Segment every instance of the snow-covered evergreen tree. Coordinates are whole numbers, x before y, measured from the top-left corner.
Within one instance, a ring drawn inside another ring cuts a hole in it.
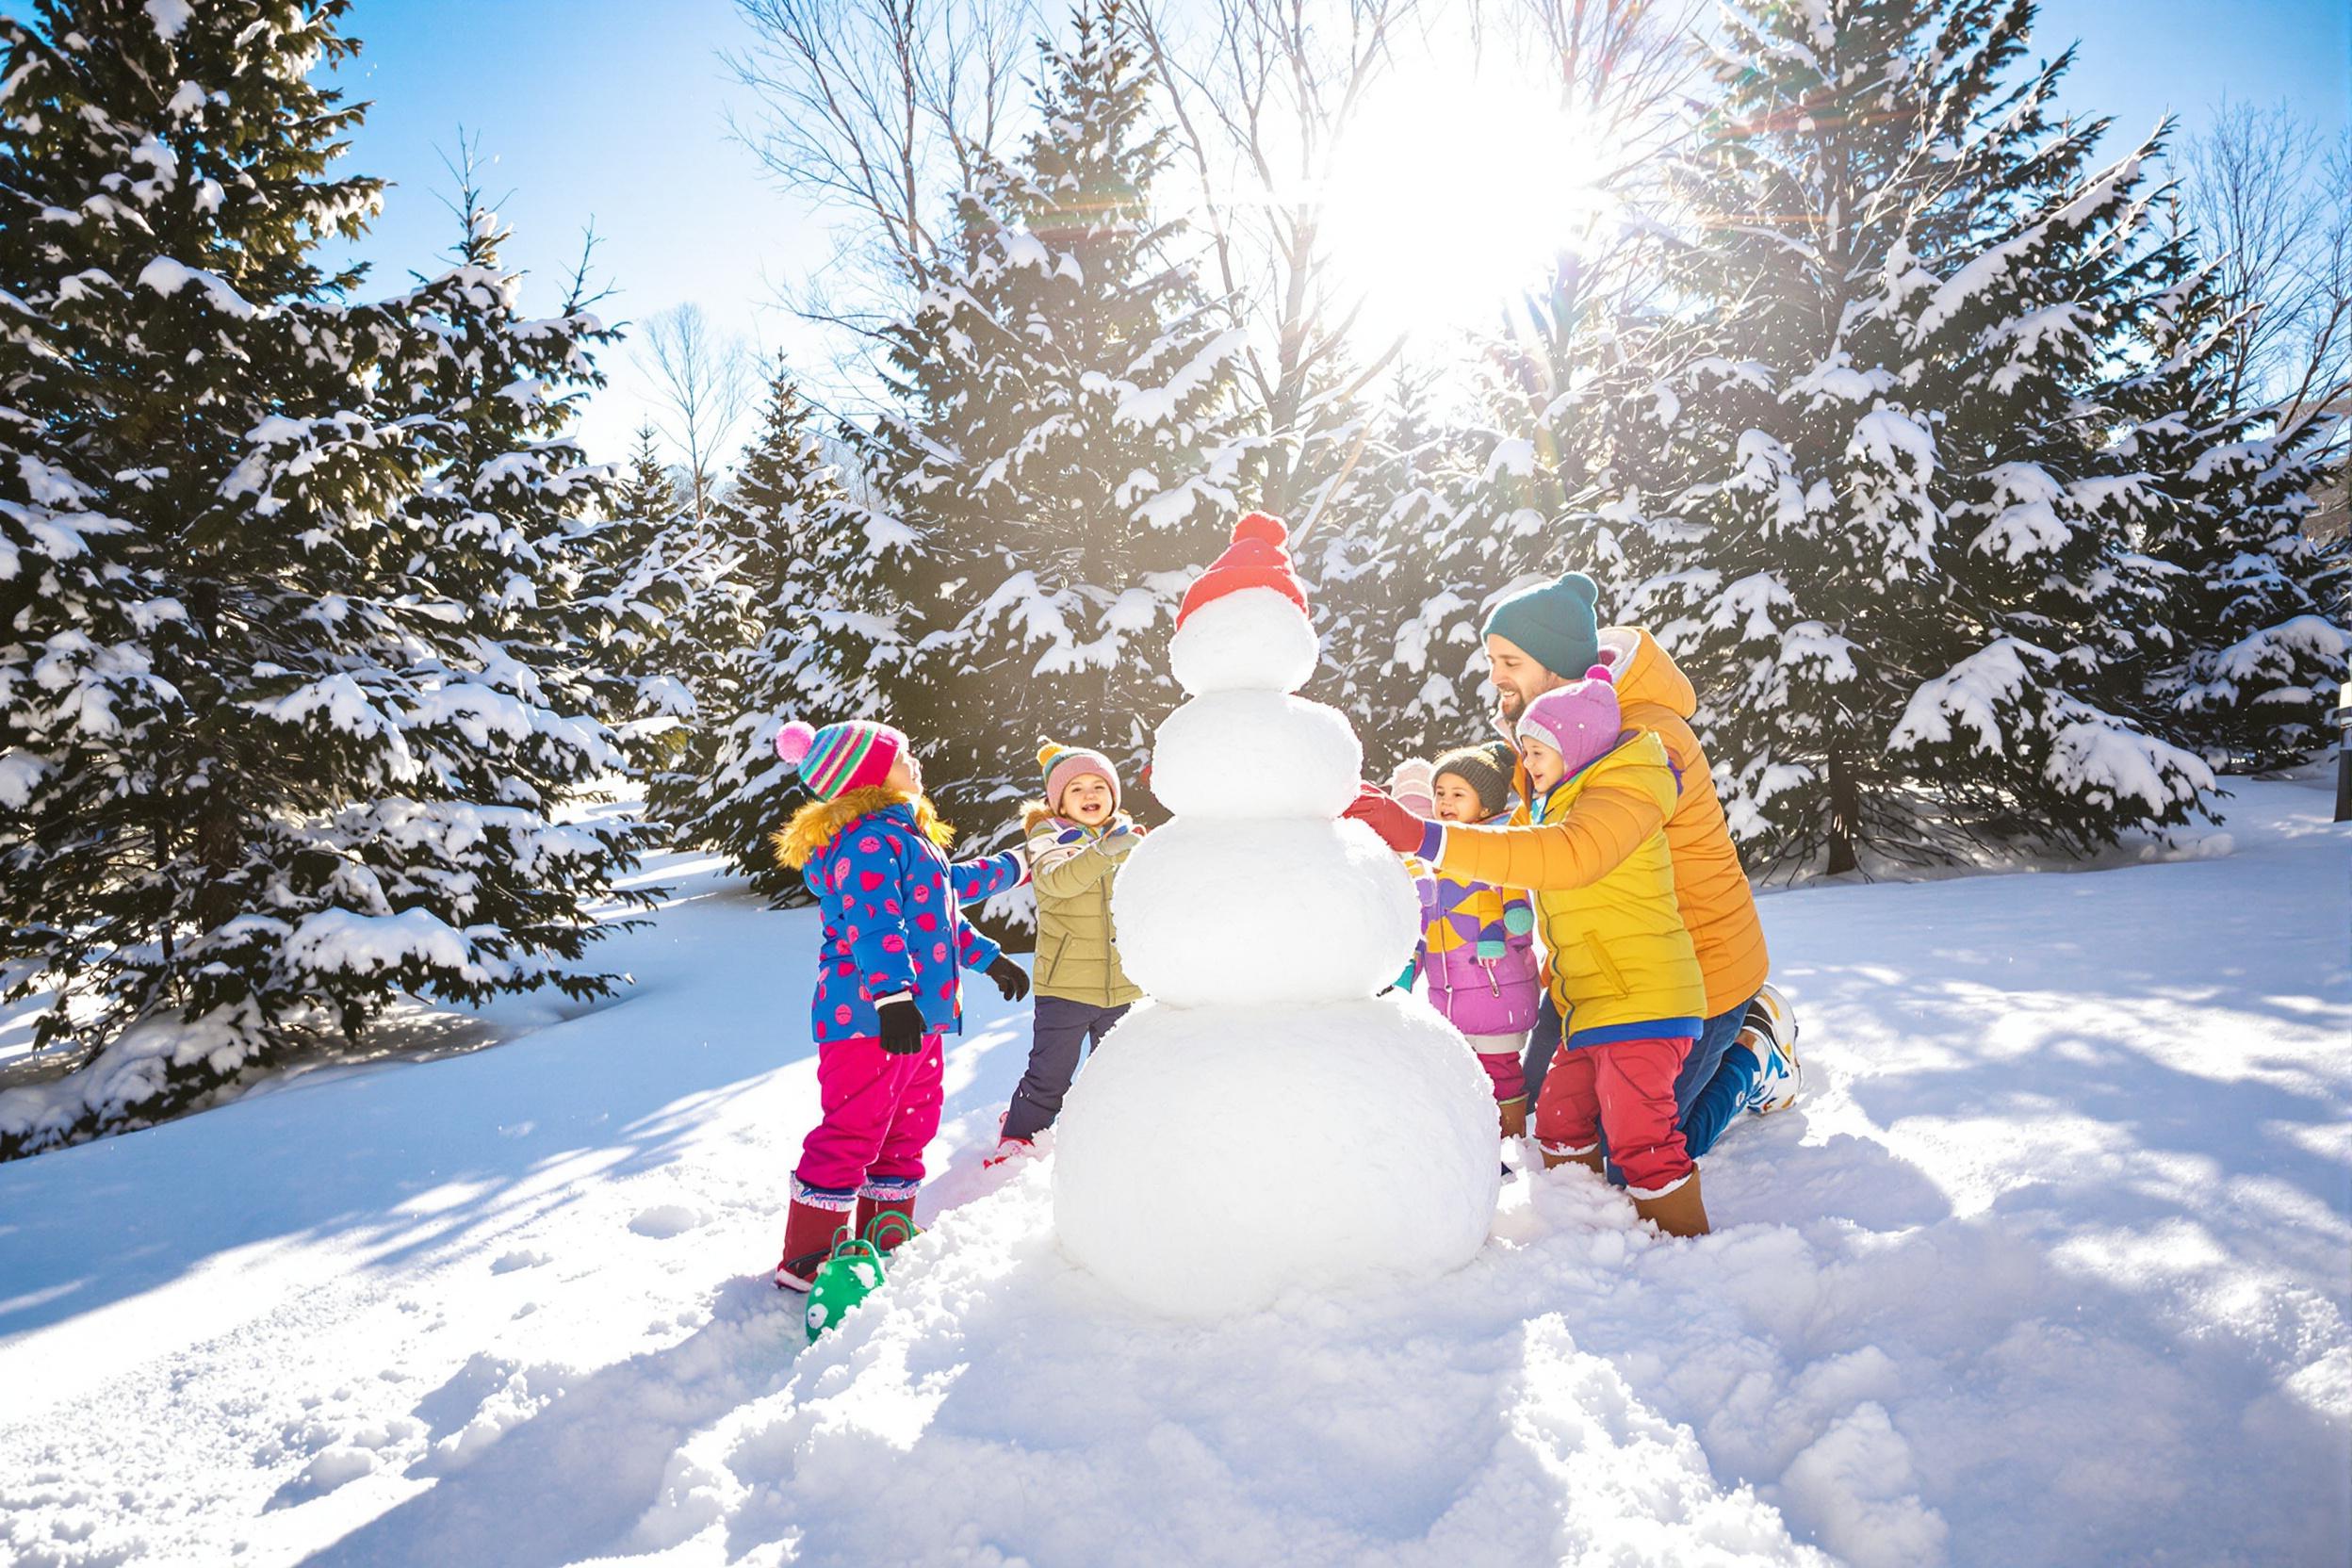
[[[1078,12],[1070,47],[1045,49],[1037,129],[1011,166],[992,169],[958,200],[956,237],[922,279],[918,309],[889,333],[895,410],[860,439],[880,514],[919,539],[921,555],[889,580],[877,615],[906,612],[914,658],[885,681],[890,707],[923,743],[939,794],[987,837],[1013,831],[1012,802],[1037,786],[1033,758],[1039,734],[1098,745],[1121,762],[1133,786],[1150,732],[1177,695],[1143,638],[1169,625],[1191,563],[1207,558],[1235,506],[1240,451],[1225,443],[1229,364],[1242,338],[1201,296],[1176,248],[1182,226],[1154,214],[1151,188],[1170,156],[1166,135],[1149,123],[1147,61],[1119,0],[1100,0]]]
[[[2320,585],[2343,544],[2325,545],[2306,533],[2337,422],[2319,403],[2298,411],[2283,405],[2231,406],[2230,335],[2210,269],[2192,270],[2184,248],[2174,263],[2181,277],[2147,314],[2143,351],[2131,355],[2110,400],[2130,422],[2123,448],[2148,474],[2134,531],[2141,547],[2166,569],[2161,620],[2146,635],[2152,717],[2223,770],[2254,771],[2289,764],[2322,747],[2333,735],[2332,714],[2351,647],[2340,607],[2326,604]]]
[[[314,78],[351,53],[339,3],[129,7],[50,0],[30,24],[0,18],[0,941],[15,994],[54,991],[38,1037],[106,1048],[78,1123],[36,1130],[36,1140],[139,1115],[228,1078],[303,1024],[356,1031],[400,990],[470,999],[553,980],[579,994],[606,981],[557,970],[596,930],[583,907],[629,860],[629,830],[556,825],[548,817],[563,788],[603,759],[602,732],[551,706],[519,647],[501,641],[523,596],[531,526],[565,501],[581,466],[548,441],[599,328],[591,320],[515,321],[484,230],[449,280],[381,307],[345,304],[358,273],[326,274],[312,254],[321,237],[356,234],[377,206],[377,183],[328,172],[358,112]]]
[[[1411,705],[1458,744],[1488,733],[1482,626],[1497,599],[1576,568],[1609,582],[1617,571],[1612,541],[1595,513],[1623,509],[1614,464],[1617,446],[1628,440],[1647,450],[1658,428],[1628,391],[1648,385],[1657,373],[1644,357],[1656,332],[1633,318],[1626,295],[1649,251],[1639,237],[1615,239],[1598,259],[1563,250],[1545,287],[1529,291],[1502,320],[1499,330],[1479,339],[1468,384],[1469,412],[1457,416],[1451,504],[1431,516],[1421,549],[1425,578],[1397,642],[1397,658],[1422,676]]]
[[[1312,590],[1325,655],[1307,694],[1339,708],[1354,721],[1375,772],[1409,756],[1426,756],[1479,739],[1486,729],[1477,695],[1481,671],[1471,669],[1463,647],[1449,645],[1462,607],[1483,589],[1460,578],[1462,553],[1447,547],[1474,529],[1469,511],[1476,481],[1477,439],[1439,400],[1440,376],[1411,367],[1396,372],[1381,403],[1366,410],[1346,444],[1364,443],[1344,481],[1335,471],[1310,491],[1319,509],[1301,515],[1296,551]]]
[[[1990,840],[2081,850],[2135,826],[2181,823],[2213,783],[2204,762],[2134,723],[2143,654],[2129,633],[2155,622],[2164,582],[2129,546],[2136,488],[2150,482],[2105,400],[2115,354],[2162,293],[2162,252],[2145,226],[2144,147],[2102,169],[2093,159],[2102,123],[2055,123],[2050,102],[2067,57],[2017,76],[2033,11],[2022,0],[1821,0],[1753,12],[1725,8],[1711,132],[1676,172],[1702,226],[1671,258],[1673,281],[1699,308],[1697,347],[1641,397],[1661,428],[1647,445],[1620,444],[1609,546],[1625,552],[1619,618],[1649,623],[1698,681],[1725,802],[1736,829],[1767,862],[1848,871],[1867,853],[1904,862],[1944,858]]]
[[[862,603],[886,555],[867,535],[868,515],[847,498],[812,411],[788,371],[774,375],[760,425],[719,515],[741,553],[739,607],[726,647],[708,625],[699,635],[714,648],[694,678],[694,720],[679,760],[652,781],[648,800],[652,814],[671,828],[678,841],[724,854],[760,893],[779,900],[798,894],[802,879],[776,865],[767,841],[800,799],[796,777],[776,758],[774,739],[787,719],[808,714],[869,713],[878,710],[877,650],[895,641],[889,622]]]
[[[695,563],[707,558],[682,488],[660,453],[658,431],[642,425],[634,445],[596,506],[566,522],[550,555],[559,579],[551,598],[563,605],[563,615],[576,629],[575,658],[596,694],[597,713],[620,733],[630,770],[643,776],[669,764],[693,709],[687,655],[673,646],[678,622],[695,599]]]

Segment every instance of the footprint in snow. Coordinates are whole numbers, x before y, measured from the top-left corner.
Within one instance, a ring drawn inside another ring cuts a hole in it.
[[[629,1222],[629,1228],[638,1234],[657,1239],[666,1239],[695,1228],[703,1223],[703,1217],[699,1212],[682,1205],[665,1204],[641,1211]]]

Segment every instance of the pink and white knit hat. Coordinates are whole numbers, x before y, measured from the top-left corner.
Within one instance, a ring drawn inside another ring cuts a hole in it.
[[[884,783],[895,760],[907,746],[906,737],[894,727],[865,720],[843,721],[813,729],[803,721],[787,722],[776,739],[776,750],[787,766],[797,769],[807,788],[818,800],[830,800],[848,790],[875,786]]]
[[[1429,760],[1419,758],[1409,758],[1395,769],[1389,782],[1389,792],[1396,800],[1416,815],[1427,818],[1435,815],[1434,790],[1434,767]]]
[[[1088,776],[1102,777],[1109,787],[1114,809],[1119,807],[1121,792],[1117,770],[1106,755],[1088,748],[1066,746],[1045,741],[1037,755],[1044,780],[1044,798],[1050,808],[1058,810],[1062,792],[1078,777]]]

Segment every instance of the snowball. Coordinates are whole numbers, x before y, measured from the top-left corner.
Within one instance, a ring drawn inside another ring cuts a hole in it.
[[[1056,1226],[1065,1254],[1139,1304],[1180,1316],[1206,1317],[1262,1309],[1289,1286],[1316,1289],[1376,1277],[1432,1278],[1465,1263],[1483,1244],[1498,1194],[1498,1131],[1491,1084],[1463,1038],[1429,1007],[1402,996],[1285,1008],[1138,1006],[1112,1031],[1070,1093],[1057,1124],[1053,1189]]]
[[[1271,691],[1210,692],[1181,706],[1160,727],[1154,740],[1152,788],[1156,798],[1177,814],[1206,819],[1264,818],[1334,819],[1352,802],[1364,764],[1362,747],[1346,717],[1331,707]]]
[[[1320,656],[1318,643],[1305,614],[1289,598],[1270,588],[1250,587],[1217,598],[1190,613],[1169,642],[1170,672],[1189,694],[1240,690],[1295,692],[1311,678]]]
[[[1178,821],[1156,830],[1130,854],[1112,896],[1124,970],[1150,996],[1174,1005],[1337,1002],[1369,998],[1395,981],[1413,955],[1419,929],[1419,900],[1401,861],[1363,824],[1351,821]]]

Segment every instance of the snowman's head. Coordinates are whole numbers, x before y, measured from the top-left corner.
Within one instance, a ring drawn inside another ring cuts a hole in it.
[[[1253,512],[1235,524],[1230,546],[1190,587],[1182,604],[1170,650],[1171,672],[1188,694],[1240,690],[1297,691],[1312,675],[1320,651],[1307,613],[1308,600],[1289,558],[1287,530],[1279,519]]]

